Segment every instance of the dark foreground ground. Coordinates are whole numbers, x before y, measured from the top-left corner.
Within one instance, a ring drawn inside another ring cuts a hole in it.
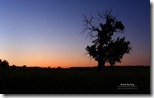
[[[114,72],[108,67],[104,68],[103,72],[98,73],[95,68],[79,68],[59,69],[55,69],[31,68],[24,68],[20,67],[18,68],[0,69],[0,93],[3,94],[15,94],[19,93],[26,94],[26,93],[31,94],[150,94],[150,67],[116,67]]]

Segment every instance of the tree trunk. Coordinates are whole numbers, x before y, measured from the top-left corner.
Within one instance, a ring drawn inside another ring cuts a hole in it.
[[[100,44],[98,47],[98,57],[99,55],[98,60],[98,72],[102,72],[101,71],[105,63],[104,56],[103,47],[102,49],[103,43],[102,38],[99,42]],[[100,34],[99,38],[101,38],[101,34],[103,33],[99,32],[99,36]]]
[[[98,61],[98,67],[97,68],[98,72],[101,72],[102,68],[103,69],[105,62],[103,60],[99,60],[101,61]]]
[[[114,72],[115,68],[114,70],[114,65],[115,64],[111,63],[110,62],[111,68]]]

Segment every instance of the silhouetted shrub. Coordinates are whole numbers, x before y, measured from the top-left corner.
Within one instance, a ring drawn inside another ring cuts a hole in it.
[[[11,65],[13,66],[9,66],[12,68],[16,68],[16,65]]]
[[[23,65],[23,68],[26,68],[26,65]]]
[[[9,64],[7,60],[3,60],[3,62],[0,58],[0,67],[3,68],[9,68]]]
[[[61,69],[62,69],[60,66],[56,68]]]

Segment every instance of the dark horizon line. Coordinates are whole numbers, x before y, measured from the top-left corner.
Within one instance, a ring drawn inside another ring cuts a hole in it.
[[[77,66],[67,67],[67,68],[59,66],[55,67],[48,66],[48,67],[32,66],[23,65],[21,66],[16,66],[15,64],[15,67],[24,67],[24,66],[28,68],[54,68],[52,69],[57,68],[67,69],[72,68],[96,68],[98,66]],[[150,65],[116,65],[113,67],[150,67]],[[103,66],[106,67],[110,67],[108,64],[107,66]],[[13,65],[9,66],[12,67],[13,67]]]

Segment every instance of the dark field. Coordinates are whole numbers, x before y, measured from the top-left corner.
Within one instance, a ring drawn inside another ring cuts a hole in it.
[[[111,71],[110,67],[106,67],[101,71],[103,72],[97,72],[96,68],[72,68],[66,69],[38,68],[26,68],[20,67],[5,69],[0,69],[0,85],[1,85],[0,89],[0,93],[5,94],[13,94],[20,93],[27,94],[25,93],[32,94],[83,94],[150,94],[150,67],[143,67],[137,66],[139,67],[115,67],[115,71]],[[121,84],[126,85],[122,88],[118,88]],[[124,88],[127,84],[127,89]],[[131,86],[133,83],[134,87]]]

